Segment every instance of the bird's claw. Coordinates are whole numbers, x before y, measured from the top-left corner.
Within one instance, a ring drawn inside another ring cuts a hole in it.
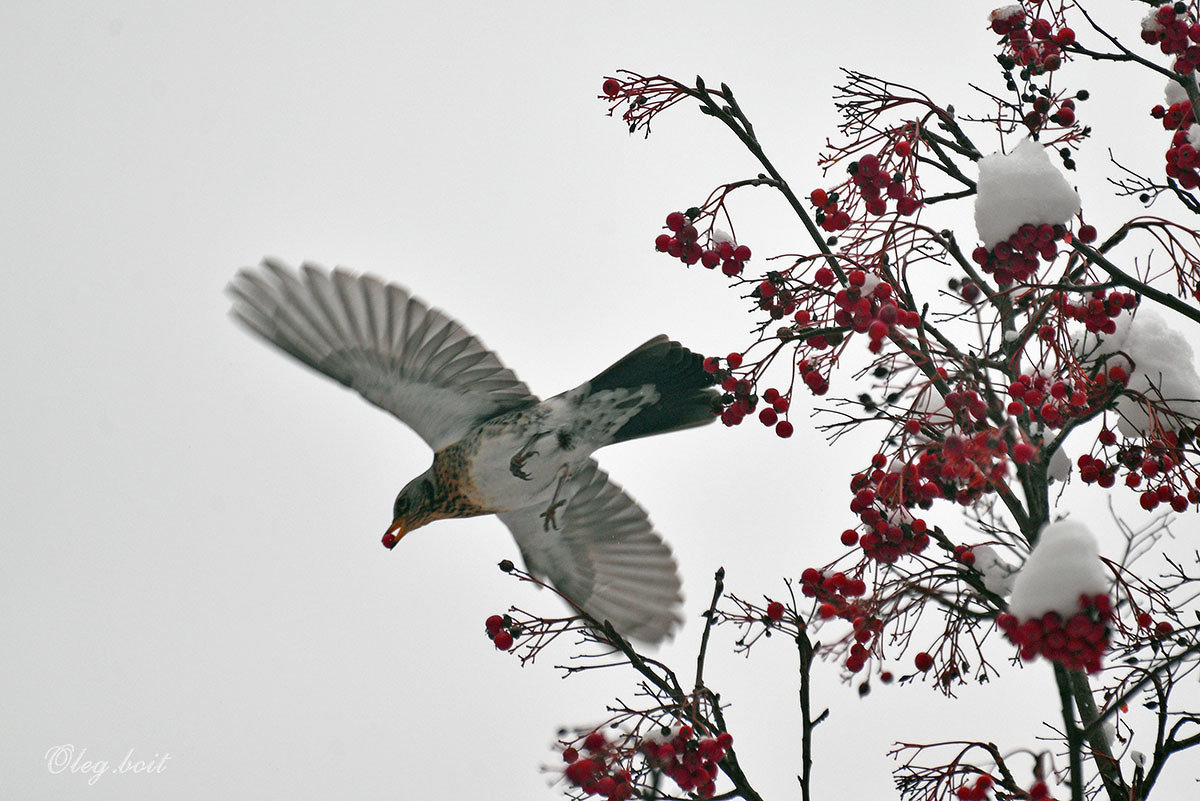
[[[528,459],[538,454],[537,450],[523,454],[519,453],[513,456],[510,462],[510,472],[516,477],[522,480],[531,480],[531,476],[523,470],[523,466]]]
[[[557,531],[559,527],[556,518],[557,509],[565,504],[565,500],[553,501],[544,512],[539,516],[543,519],[544,531],[549,531],[552,527]]]

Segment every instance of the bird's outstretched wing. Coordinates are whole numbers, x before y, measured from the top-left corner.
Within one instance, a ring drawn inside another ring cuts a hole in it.
[[[545,531],[543,520],[544,505],[498,514],[516,539],[529,571],[547,577],[556,588],[599,621],[609,620],[621,634],[654,644],[667,637],[681,620],[679,608],[681,603],[680,582],[672,552],[653,529],[645,511],[591,460],[562,488],[569,496],[558,517],[561,529]]]
[[[330,273],[306,263],[298,273],[269,258],[258,267],[242,269],[226,288],[233,299],[232,315],[254,332],[306,364],[352,388],[414,429],[435,451],[459,439],[479,423],[494,415],[537,402],[526,386],[466,329],[436,309],[431,309],[402,288],[365,275],[357,275],[340,268]]]

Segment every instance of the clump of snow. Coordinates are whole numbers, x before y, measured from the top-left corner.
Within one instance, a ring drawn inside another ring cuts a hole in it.
[[[988,250],[1014,233],[1023,224],[1064,224],[1080,211],[1080,198],[1060,171],[1052,164],[1044,148],[1034,140],[1026,139],[1009,154],[995,153],[980,160],[975,209],[975,220],[979,237]]]
[[[1001,597],[1007,597],[1012,591],[1017,568],[1011,565],[1002,559],[996,549],[988,545],[977,545],[971,549],[975,556],[974,567],[982,576],[983,582],[987,590]]]
[[[718,244],[722,242],[726,242],[733,243],[733,238],[726,230],[719,228],[713,228],[711,235],[713,244]]]
[[[1177,81],[1168,79],[1164,89],[1164,97],[1167,105],[1169,106],[1190,101],[1186,91]]]
[[[1163,30],[1163,25],[1158,21],[1157,16],[1159,8],[1168,5],[1173,5],[1173,3],[1165,3],[1150,10],[1143,18],[1141,22],[1141,27],[1144,32],[1157,32]]]
[[[1003,6],[995,9],[989,13],[989,22],[993,22],[997,20],[1006,20],[1021,14],[1025,11],[1022,6],[1018,4],[1011,5]]]
[[[1200,126],[1193,124],[1188,127],[1187,132],[1187,137],[1188,143],[1192,145],[1195,148],[1200,148]]]
[[[1072,467],[1071,461],[1060,445],[1051,455],[1050,461],[1047,468],[1047,475],[1051,480],[1064,481],[1069,477]]]
[[[1015,577],[1009,611],[1020,620],[1037,618],[1052,610],[1067,619],[1078,612],[1080,595],[1092,596],[1107,593],[1108,586],[1099,557],[1097,539],[1083,523],[1068,519],[1049,524],[1043,529],[1036,545]]]
[[[882,281],[880,277],[871,273],[867,273],[865,276],[863,285],[860,289],[862,296],[866,297],[872,295],[877,287]]]
[[[1167,320],[1153,308],[1144,305],[1133,315],[1123,314],[1115,318],[1116,330],[1112,335],[1100,337],[1098,347],[1096,335],[1085,334],[1080,354],[1091,357],[1112,355],[1106,363],[1110,366],[1122,366],[1130,375],[1128,388],[1164,405],[1182,417],[1182,421],[1169,414],[1157,414],[1158,424],[1164,428],[1177,430],[1188,425],[1190,419],[1200,418],[1200,376],[1197,372],[1193,350],[1182,334],[1172,328]],[[1133,398],[1122,396],[1116,404],[1120,416],[1118,428],[1124,436],[1137,436],[1151,429],[1150,419],[1144,406]]]

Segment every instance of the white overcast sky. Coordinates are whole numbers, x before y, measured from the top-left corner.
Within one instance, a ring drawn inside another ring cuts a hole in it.
[[[630,673],[560,680],[552,666],[570,653],[563,647],[524,669],[485,640],[482,619],[513,604],[557,614],[555,600],[501,576],[494,565],[516,549],[496,519],[439,522],[387,552],[379,544],[396,490],[430,463],[424,443],[395,420],[248,336],[229,321],[223,288],[235,269],[269,255],[367,270],[406,286],[474,331],[539,394],[552,394],[581,382],[648,337],[664,331],[702,353],[725,353],[743,344],[747,317],[718,274],[684,268],[651,250],[665,213],[700,202],[712,186],[759,171],[724,130],[684,106],[660,120],[649,141],[628,135],[595,98],[603,76],[621,67],[732,84],[774,158],[799,190],[820,185],[813,158],[834,124],[830,90],[841,64],[924,87],[937,99],[983,110],[967,80],[998,88],[986,2],[568,3],[269,3],[241,2],[5,3],[0,12],[0,247],[3,251],[0,460],[0,796],[13,799],[556,798],[540,766],[559,727],[599,721],[613,695],[632,696]],[[726,566],[729,588],[749,598],[782,592],[781,578],[833,557],[848,516],[846,479],[873,451],[830,448],[804,424],[788,443],[751,424],[732,432],[716,427],[622,445],[600,461],[647,509],[681,561],[690,623],[661,655],[687,672],[714,569]],[[1034,683],[993,684],[947,704],[926,687],[880,688],[863,702],[824,668],[814,703],[834,709],[816,744],[821,796],[879,798],[890,793],[891,741],[960,738],[1033,746],[1040,719],[1054,717],[1045,663],[1024,670]],[[707,679],[734,704],[728,715],[751,780],[771,798],[794,797],[798,757],[794,656],[785,643],[767,643],[751,661],[726,656],[733,632],[718,631]],[[1147,172],[1160,168],[1165,137],[1145,111],[1161,97],[1161,80],[1079,68],[1095,98],[1084,107]],[[805,250],[800,227],[764,189],[738,203],[740,237],[759,254]],[[171,757],[157,775],[51,774],[45,752],[69,744],[88,761]],[[1096,140],[1078,157],[1099,227],[1135,209],[1101,202],[1108,140]],[[1136,3],[1107,0],[1095,6],[1136,42]],[[973,238],[967,206],[943,222]]]

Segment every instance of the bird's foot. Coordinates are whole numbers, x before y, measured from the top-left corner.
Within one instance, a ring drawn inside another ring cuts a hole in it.
[[[526,453],[519,453],[513,456],[510,462],[510,472],[516,477],[522,480],[528,481],[532,477],[522,469],[528,459],[538,454],[538,451],[530,451]]]
[[[539,516],[543,519],[544,531],[549,531],[552,527],[557,531],[559,527],[556,518],[557,509],[565,504],[566,500],[558,500],[552,502],[544,512]]]
[[[528,481],[532,478],[523,468],[526,461],[539,453],[532,448],[538,441],[551,433],[547,431],[534,434],[524,446],[514,455],[510,461],[510,472],[516,477],[522,480]]]

